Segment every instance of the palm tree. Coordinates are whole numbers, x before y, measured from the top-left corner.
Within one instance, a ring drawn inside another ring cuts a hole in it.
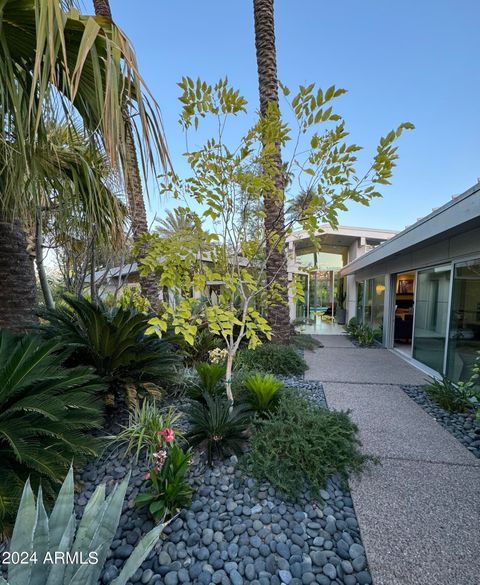
[[[36,192],[39,204],[31,223],[35,223],[35,263],[46,307],[53,308],[54,304],[44,266],[44,231],[48,237],[49,243],[58,246],[66,243],[66,239],[81,235],[86,248],[94,250],[99,246],[107,245],[112,252],[120,248],[125,244],[124,231],[125,208],[114,190],[118,182],[112,172],[107,157],[98,147],[89,143],[79,128],[74,132],[65,124],[60,125],[53,121],[46,124],[47,141],[36,150],[32,167],[35,173],[28,182],[27,188],[32,191],[32,200]],[[90,280],[94,287],[94,279]]]
[[[285,233],[284,205],[283,199],[277,195],[284,192],[285,183],[280,146],[278,145],[272,162],[277,170],[274,176],[274,180],[277,193],[268,193],[264,194],[265,227],[267,246],[266,278],[269,283],[277,283],[280,287],[282,301],[271,306],[269,310],[269,322],[272,327],[272,333],[275,339],[280,342],[288,342],[291,334],[288,301],[288,280],[286,254],[283,246],[279,248],[273,241],[283,240]],[[259,85],[260,109],[261,116],[265,118],[270,106],[279,107],[274,20],[274,0],[253,0],[254,12],[256,54]]]
[[[168,162],[157,105],[145,92],[132,49],[123,33],[112,23],[81,15],[75,10],[65,11],[58,0],[0,0],[0,283],[0,327],[23,330],[32,319],[35,303],[35,282],[32,258],[27,252],[24,223],[40,205],[39,194],[28,187],[29,180],[34,175],[35,154],[47,141],[45,118],[47,113],[73,128],[80,122],[91,143],[100,143],[114,169],[120,167],[127,177],[130,171],[127,154],[130,143],[121,113],[125,106],[135,111],[140,156],[145,169],[149,166],[155,172],[159,161],[165,166]]]
[[[165,217],[157,221],[157,224],[154,229],[155,232],[162,236],[168,237],[174,234],[178,234],[182,233],[189,234],[197,229],[196,223],[191,213],[186,208],[177,208],[172,211],[167,210]]]
[[[125,173],[126,179],[126,190],[128,198],[130,217],[132,224],[132,233],[134,242],[138,241],[142,235],[148,233],[148,227],[146,211],[142,188],[140,171],[137,156],[132,125],[128,110],[127,108],[122,108],[122,115],[125,128],[125,133],[127,142],[126,155],[126,164],[129,170]],[[140,276],[140,286],[142,294],[148,299],[153,308],[159,303],[159,287],[154,273],[150,273],[145,276]],[[96,15],[101,16],[112,22],[112,15],[109,0],[94,0],[93,2]],[[145,252],[145,248],[140,245],[139,261]]]

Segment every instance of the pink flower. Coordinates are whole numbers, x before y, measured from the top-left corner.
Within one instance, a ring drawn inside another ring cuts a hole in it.
[[[144,477],[145,480],[149,480],[151,476],[150,477],[150,472],[146,472],[145,476]]]
[[[163,436],[163,437],[167,443],[172,442],[174,439],[174,432],[172,428],[168,427],[158,432],[158,435]]]

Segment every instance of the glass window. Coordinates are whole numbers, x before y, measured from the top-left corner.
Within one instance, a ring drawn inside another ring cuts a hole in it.
[[[359,322],[363,322],[363,312],[364,294],[365,284],[364,282],[361,282],[357,283],[357,298],[356,317]]]
[[[377,338],[381,340],[382,336],[383,328],[384,306],[385,284],[385,277],[384,276],[373,279],[372,300],[371,326],[380,332]]]
[[[447,376],[454,381],[467,380],[470,376],[473,363],[476,356],[476,352],[480,350],[480,259],[455,265],[454,275],[451,313],[447,367]]]
[[[365,286],[365,295],[364,318],[364,323],[371,324],[372,315],[373,295],[373,279],[371,279],[366,281]]]
[[[415,302],[415,312],[413,357],[438,372],[442,372],[445,352],[446,333],[448,317],[448,305],[451,271],[450,266],[440,266],[418,272],[417,286]]]

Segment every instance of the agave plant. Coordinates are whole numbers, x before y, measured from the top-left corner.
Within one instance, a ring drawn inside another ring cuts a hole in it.
[[[77,526],[74,510],[74,484],[73,471],[71,468],[66,477],[49,518],[44,507],[41,487],[36,502],[29,480],[25,484],[10,544],[9,554],[18,553],[30,561],[24,564],[18,563],[9,565],[7,581],[0,577],[0,584],[7,585],[97,585],[117,529],[122,511],[122,507],[129,480],[129,475],[120,485],[116,484],[108,497],[105,497],[105,484],[98,486],[86,506],[82,518]],[[125,585],[148,555],[157,541],[165,525],[158,525],[145,535],[131,554],[117,578],[112,581],[110,585]],[[56,553],[62,553],[70,562],[54,562]]]
[[[211,466],[214,456],[220,457],[232,453],[241,453],[250,420],[250,411],[246,405],[239,405],[234,407],[225,399],[219,396],[211,396],[205,393],[204,397],[205,403],[198,402],[192,403],[188,412],[191,426],[191,430],[186,437],[193,446],[205,442],[207,451],[208,462]]]
[[[7,533],[15,513],[24,483],[29,476],[35,486],[41,482],[47,495],[53,495],[55,488],[65,476],[72,461],[80,462],[83,456],[94,456],[99,443],[90,436],[90,430],[102,426],[102,406],[95,397],[105,387],[91,369],[86,367],[62,368],[60,364],[58,344],[54,341],[46,341],[33,334],[19,338],[6,331],[0,331],[0,535]]]
[[[254,409],[260,412],[264,412],[270,410],[278,398],[278,392],[284,387],[284,383],[272,375],[270,374],[262,374],[258,373],[248,378],[245,382],[245,387],[250,393],[250,401]]]
[[[169,342],[156,336],[146,336],[145,332],[150,317],[131,308],[114,307],[110,309],[101,303],[95,304],[84,298],[80,299],[64,296],[65,305],[57,309],[45,311],[40,315],[49,322],[40,326],[44,336],[56,340],[74,351],[69,361],[91,366],[113,387],[129,382],[153,382],[164,386],[175,379],[175,366],[180,362]]]

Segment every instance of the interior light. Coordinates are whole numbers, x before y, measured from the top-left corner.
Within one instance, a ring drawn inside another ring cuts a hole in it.
[[[375,289],[377,294],[377,295],[381,295],[385,290],[385,285],[383,284],[377,284]]]

